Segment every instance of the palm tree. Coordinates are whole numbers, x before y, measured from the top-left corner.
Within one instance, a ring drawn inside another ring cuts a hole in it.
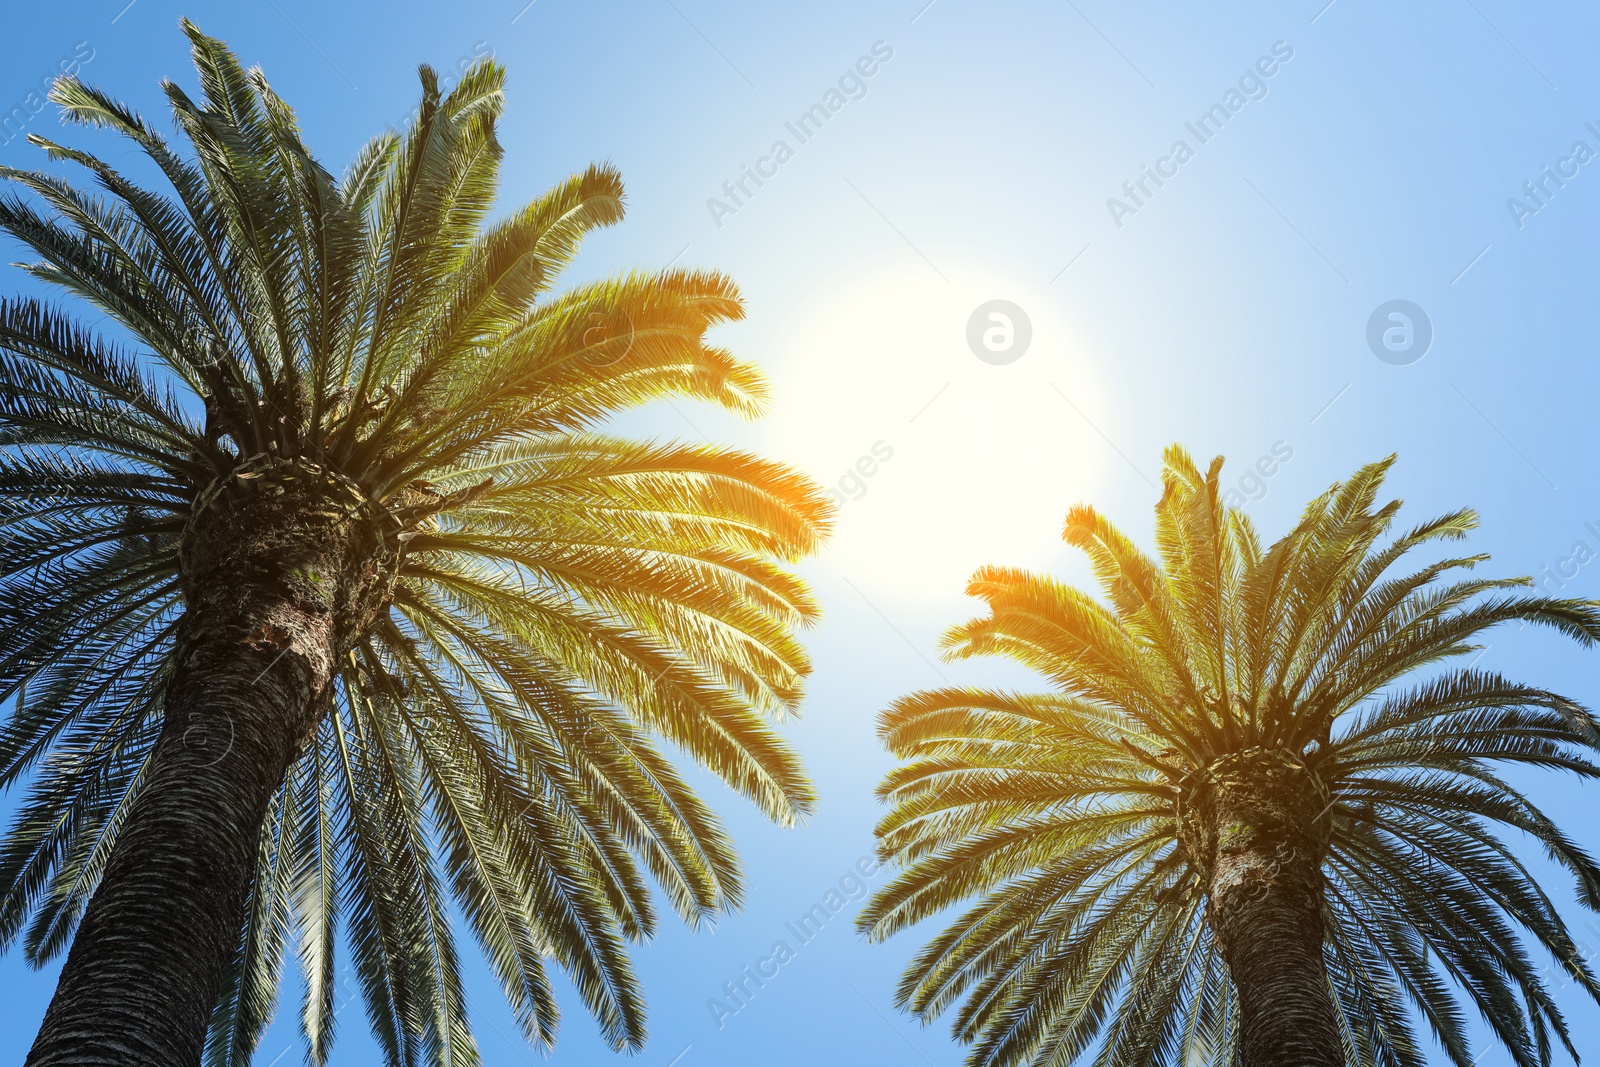
[[[558,1020],[548,970],[566,971],[613,1047],[637,1048],[645,1038],[644,1009],[625,946],[656,928],[651,880],[691,927],[741,900],[740,872],[729,838],[659,745],[669,741],[780,822],[809,810],[811,788],[771,722],[795,710],[807,661],[794,633],[816,610],[785,564],[814,549],[826,527],[827,502],[806,478],[746,453],[618,438],[600,425],[614,413],[662,396],[688,396],[754,415],[765,398],[761,377],[704,336],[742,311],[734,285],[716,274],[666,270],[551,291],[587,232],[621,219],[622,187],[614,170],[596,166],[491,223],[504,71],[485,59],[444,98],[423,66],[421,106],[405,134],[374,139],[336,181],[313,160],[285,103],[222,44],[185,23],[203,96],[163,84],[186,149],[175,148],[120,102],[68,78],[52,94],[68,119],[120,132],[172,189],[152,192],[90,154],[36,138],[52,158],[83,165],[100,186],[94,196],[50,174],[5,170],[20,192],[0,197],[0,226],[39,256],[30,272],[96,307],[119,331],[108,339],[52,304],[0,302],[0,518],[7,538],[0,589],[0,693],[16,702],[0,739],[0,784],[29,789],[0,852],[0,933],[38,963],[71,948],[28,1064],[244,1064],[271,1014],[290,944],[308,985],[301,1015],[314,1063],[333,1039],[336,944],[343,940],[388,1063],[474,1063],[452,920],[458,908],[502,983],[529,1042],[549,1045]]]
[[[913,959],[898,990],[899,1003],[927,1021],[962,1000],[953,1028],[975,1065],[1068,1065],[1094,1049],[1101,1065],[1423,1065],[1413,1008],[1458,1067],[1470,1067],[1461,1000],[1473,1003],[1519,1066],[1549,1063],[1553,1039],[1573,1045],[1524,939],[1543,945],[1570,979],[1600,1002],[1600,988],[1556,910],[1500,831],[1521,830],[1575,875],[1584,905],[1600,906],[1600,869],[1495,768],[1528,764],[1596,776],[1600,735],[1589,712],[1567,698],[1455,662],[1489,626],[1515,620],[1552,626],[1588,645],[1600,636],[1596,605],[1508,592],[1531,581],[1459,577],[1487,557],[1436,558],[1406,574],[1396,568],[1411,552],[1468,534],[1476,517],[1460,510],[1384,541],[1400,503],[1374,504],[1391,459],[1365,467],[1312,502],[1288,535],[1264,550],[1248,517],[1221,504],[1220,457],[1204,475],[1181,449],[1169,449],[1156,522],[1157,563],[1089,506],[1071,510],[1064,539],[1086,553],[1105,600],[1030,572],[986,567],[969,584],[991,614],[949,632],[943,645],[951,659],[999,653],[1042,673],[1053,687],[1042,695],[953,688],[903,697],[881,716],[881,735],[903,763],[879,789],[894,807],[878,828],[881,854],[905,869],[871,899],[859,925],[882,939],[961,900],[977,899]]]

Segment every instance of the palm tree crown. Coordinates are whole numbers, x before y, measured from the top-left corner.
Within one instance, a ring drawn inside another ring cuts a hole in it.
[[[20,191],[0,198],[0,226],[38,256],[27,270],[102,311],[122,337],[108,340],[51,303],[0,301],[0,690],[16,707],[0,736],[0,784],[29,790],[0,851],[0,936],[42,963],[69,946],[152,764],[185,617],[264,572],[312,617],[328,619],[328,686],[263,821],[238,944],[210,1025],[209,1063],[246,1063],[273,1007],[288,946],[294,945],[308,987],[301,1014],[314,1061],[324,1060],[333,1032],[335,942],[345,939],[371,1023],[390,1063],[474,1061],[451,918],[458,907],[501,981],[529,1041],[549,1045],[558,1019],[547,968],[566,971],[614,1047],[638,1047],[646,1034],[641,995],[624,946],[654,930],[651,880],[691,926],[741,900],[737,858],[720,824],[658,745],[676,745],[776,819],[790,822],[813,802],[804,774],[770,722],[795,711],[808,661],[793,632],[816,615],[806,590],[783,566],[818,545],[828,506],[808,480],[751,454],[612,437],[600,425],[610,414],[664,396],[688,396],[754,415],[765,399],[759,375],[704,338],[709,328],[742,315],[737,290],[722,276],[678,270],[552,289],[588,231],[620,220],[624,193],[614,170],[596,166],[491,223],[504,71],[479,61],[446,97],[423,66],[421,106],[408,130],[371,141],[337,181],[311,158],[288,106],[223,46],[185,22],[203,96],[164,83],[184,149],[101,91],[64,78],[52,94],[68,119],[121,133],[172,186],[154,193],[91,154],[34,137],[53,159],[81,164],[100,186],[94,195],[47,173],[3,171]],[[337,569],[297,550],[335,527],[357,529]],[[196,722],[183,741],[222,760],[232,741],[227,723]],[[249,647],[288,651],[291,640],[268,621],[245,636]]]
[[[1513,592],[1531,581],[1461,577],[1486,556],[1443,557],[1402,573],[1401,563],[1419,548],[1465,537],[1476,517],[1460,510],[1385,540],[1400,503],[1375,504],[1390,459],[1364,468],[1311,503],[1290,533],[1264,549],[1248,517],[1221,504],[1220,458],[1204,473],[1178,448],[1170,449],[1156,519],[1158,562],[1086,505],[1071,510],[1063,536],[1089,557],[1103,600],[1040,575],[987,567],[969,585],[990,614],[949,632],[944,645],[952,659],[999,653],[1041,672],[1053,687],[1040,695],[952,688],[903,697],[881,716],[881,736],[904,762],[880,787],[894,808],[879,827],[881,853],[905,871],[876,894],[859,922],[881,939],[965,899],[974,903],[917,955],[899,986],[899,1002],[927,1022],[960,1001],[953,1028],[975,1065],[1067,1065],[1092,1052],[1097,1065],[1251,1063],[1250,1028],[1264,1035],[1299,1001],[1329,1000],[1326,1063],[1422,1066],[1426,1051],[1414,1024],[1419,1016],[1458,1067],[1470,1066],[1462,1000],[1476,1007],[1519,1066],[1548,1063],[1553,1042],[1572,1044],[1527,942],[1538,943],[1597,1002],[1600,988],[1550,900],[1500,834],[1507,828],[1529,835],[1575,876],[1583,904],[1600,906],[1600,868],[1496,769],[1522,764],[1597,776],[1597,731],[1590,713],[1566,697],[1460,663],[1486,628],[1514,619],[1551,626],[1589,645],[1600,633],[1595,606]],[[1300,934],[1309,939],[1313,976],[1303,987],[1285,989]]]

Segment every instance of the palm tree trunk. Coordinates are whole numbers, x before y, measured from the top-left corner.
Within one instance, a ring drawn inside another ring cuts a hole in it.
[[[180,627],[158,740],[143,784],[77,932],[57,989],[26,1063],[28,1067],[199,1067],[210,1017],[239,943],[264,815],[289,766],[309,741],[329,700],[331,679],[346,636],[384,598],[395,558],[371,527],[329,505],[328,485],[285,463],[254,480],[282,484],[269,490],[218,491],[203,503],[185,538],[185,616]]]
[[[186,1067],[200,1063],[209,1018],[237,946],[262,823],[269,804],[313,719],[314,699],[326,683],[303,655],[267,642],[241,642],[191,641],[169,686],[166,716],[144,784],[75,937],[56,992],[28,1059],[27,1066],[111,1064]]]
[[[1320,873],[1302,857],[1275,846],[1264,849],[1250,849],[1227,856],[1213,880],[1210,921],[1232,976],[1240,1003],[1240,1062],[1243,1067],[1346,1067],[1322,948],[1324,936]]]
[[[1253,750],[1213,768],[1192,802],[1183,841],[1207,875],[1208,921],[1232,976],[1240,1008],[1239,1061],[1243,1067],[1345,1067],[1346,1061],[1324,958],[1324,885],[1321,867],[1328,843],[1325,830],[1326,794],[1299,760],[1284,753]]]

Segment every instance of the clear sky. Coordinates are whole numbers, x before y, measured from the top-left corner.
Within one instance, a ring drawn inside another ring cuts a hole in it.
[[[889,763],[872,734],[877,710],[914,687],[1028,679],[995,667],[938,661],[937,635],[974,612],[962,582],[982,562],[1016,563],[1087,576],[1056,538],[1069,504],[1089,499],[1147,544],[1163,446],[1230,458],[1225,477],[1269,537],[1282,532],[1305,500],[1364,461],[1399,452],[1390,485],[1414,520],[1470,503],[1484,516],[1474,547],[1493,553],[1496,572],[1550,575],[1549,590],[1600,596],[1600,498],[1593,429],[1600,219],[1600,15],[1579,5],[1483,0],[1396,5],[1354,0],[1213,4],[832,0],[787,4],[692,0],[316,3],[309,0],[99,0],[14,6],[0,41],[0,164],[41,165],[16,130],[58,130],[28,97],[63,61],[152,116],[160,111],[159,77],[194,83],[176,21],[185,14],[266,70],[330,170],[416,103],[416,63],[449,69],[491,51],[510,68],[502,203],[515,206],[591,160],[613,160],[629,182],[629,220],[594,239],[576,270],[584,277],[675,262],[725,270],[744,288],[749,316],[721,339],[769,370],[776,402],[756,425],[684,404],[642,414],[637,424],[662,435],[736,442],[784,457],[841,493],[840,529],[828,553],[806,566],[825,604],[806,715],[792,730],[823,798],[808,826],[778,831],[719,786],[711,786],[749,861],[750,905],[710,934],[668,928],[636,955],[650,998],[649,1067],[959,1063],[943,1026],[923,1030],[891,1009],[892,986],[917,937],[871,947],[854,934],[849,901],[803,946],[785,927],[852,879],[879,811],[870,791]],[[1495,636],[1481,664],[1600,704],[1600,660],[1541,633]],[[55,981],[12,955],[0,961],[0,1062],[20,1062]],[[533,1063],[487,970],[475,964],[471,983],[485,1063]],[[1600,851],[1599,788],[1537,776],[1530,788],[1592,850]],[[735,1015],[707,1005],[781,939],[795,952]],[[555,1063],[612,1062],[571,992]],[[377,1063],[358,1004],[341,1015],[336,1064]],[[297,1063],[293,990],[256,1062]],[[1600,1053],[1600,1014],[1565,993],[1581,1048]],[[1570,910],[1581,945],[1600,953],[1600,926]],[[1553,875],[1550,892],[1570,903],[1570,883]],[[25,284],[4,267],[6,292]]]

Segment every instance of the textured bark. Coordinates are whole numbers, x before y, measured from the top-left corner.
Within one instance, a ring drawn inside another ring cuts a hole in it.
[[[1325,933],[1322,864],[1327,848],[1327,791],[1299,759],[1285,752],[1253,749],[1215,763],[1185,793],[1180,832],[1187,852],[1200,868],[1208,890],[1208,920],[1232,976],[1240,1006],[1239,1058],[1243,1067],[1344,1067],[1345,1062],[1331,989],[1322,953]]]
[[[194,1067],[201,1059],[209,1019],[239,940],[261,825],[270,800],[313,732],[326,704],[335,660],[392,587],[395,553],[386,546],[381,518],[353,487],[313,467],[260,457],[201,496],[184,542],[186,608],[166,696],[165,717],[150,769],[77,933],[58,987],[26,1064]]]

